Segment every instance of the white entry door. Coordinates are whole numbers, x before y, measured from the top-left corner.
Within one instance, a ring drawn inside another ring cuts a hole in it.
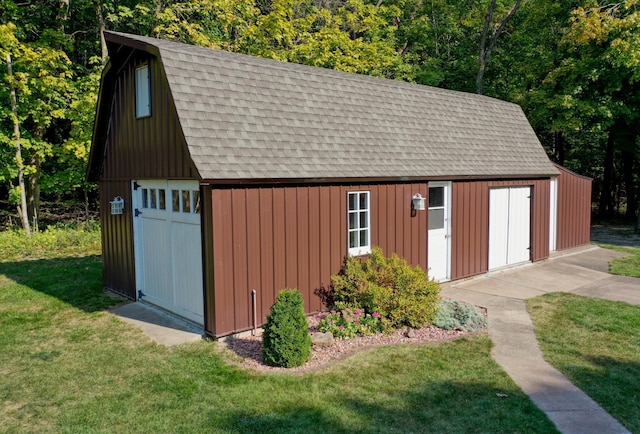
[[[450,280],[450,223],[451,201],[451,182],[429,182],[428,213],[428,276],[439,282]]]
[[[200,197],[198,181],[159,181],[155,180],[134,182],[135,233],[136,275],[138,294],[142,299],[197,323],[204,324],[204,316],[200,214]]]
[[[531,237],[530,233],[531,211],[531,189],[528,185],[521,187],[495,188],[490,190],[489,213],[489,269],[493,269],[530,260],[530,249]]]

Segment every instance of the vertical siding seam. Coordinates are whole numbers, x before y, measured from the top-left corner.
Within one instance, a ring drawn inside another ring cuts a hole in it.
[[[250,283],[250,271],[249,267],[250,261],[250,242],[248,238],[249,232],[248,227],[249,229],[248,203],[248,195],[249,189],[244,189],[243,194],[243,199],[244,212],[245,216],[244,227],[245,239],[246,239],[244,248],[245,252],[244,256],[245,258],[245,268],[244,273],[246,276],[246,285],[245,290],[247,293],[248,303],[249,309],[246,309],[246,318],[247,324],[251,325],[252,321],[251,319],[252,313],[252,301]]]
[[[237,304],[236,290],[235,292],[236,283],[235,268],[237,265],[235,259],[235,253],[236,247],[232,236],[231,245],[231,266],[230,270],[231,282],[231,288],[230,288],[233,307],[231,310],[232,318],[233,329],[237,331],[237,320],[236,316],[235,307]],[[234,200],[233,187],[230,191],[229,197],[230,201],[229,205],[230,219],[229,218],[231,227],[229,229],[231,234],[233,234],[235,230],[235,224],[233,204]]]
[[[264,285],[262,280],[263,272],[263,261],[261,260],[262,244],[262,226],[260,223],[260,217],[262,210],[262,198],[261,189],[257,187],[258,203],[258,218],[257,225],[258,237],[257,242],[260,261],[259,259],[258,264],[259,292],[257,289],[256,300],[256,318],[259,315],[258,323],[262,323],[262,310],[263,299]]]

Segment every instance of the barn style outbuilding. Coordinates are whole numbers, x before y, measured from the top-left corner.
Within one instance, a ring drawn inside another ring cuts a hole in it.
[[[128,34],[105,32],[110,58],[102,77],[87,178],[100,184],[104,283],[107,288],[133,299],[143,299],[201,325],[209,336],[220,337],[262,325],[279,290],[296,287],[303,293],[307,313],[322,309],[317,290],[331,285],[330,276],[339,271],[346,255],[366,255],[376,245],[430,271],[429,276],[441,281],[459,279],[522,262],[544,260],[553,251],[589,243],[591,181],[552,164],[519,106],[489,97],[287,63]]]

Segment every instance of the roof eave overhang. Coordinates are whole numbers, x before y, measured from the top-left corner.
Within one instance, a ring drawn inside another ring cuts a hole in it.
[[[570,170],[559,164],[554,162],[555,163],[551,163],[561,172],[564,171],[569,173],[574,176],[579,178],[591,181],[594,179],[587,176],[578,174]]]
[[[110,57],[115,53],[116,53],[124,47],[132,48],[133,49],[147,52],[154,55],[159,55],[159,50],[156,46],[127,36],[116,32],[105,31],[104,34],[109,50]]]
[[[109,55],[109,59],[102,72],[98,96],[91,147],[85,178],[92,183],[98,181],[101,172],[111,112],[111,107],[116,78],[127,62],[136,50],[144,51],[155,56],[159,55],[158,47],[113,32],[105,31],[104,33]]]
[[[510,180],[532,180],[548,179],[557,174],[528,174],[506,175],[457,175],[435,176],[409,176],[387,177],[335,177],[313,178],[278,178],[228,179],[215,179],[211,178],[203,179],[200,183],[203,185],[263,185],[267,184],[272,185],[320,184],[362,184],[385,183],[405,183],[439,181],[484,181],[491,180],[495,181]]]

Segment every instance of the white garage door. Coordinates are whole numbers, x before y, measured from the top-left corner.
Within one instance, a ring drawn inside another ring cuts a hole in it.
[[[489,269],[493,269],[530,260],[531,187],[521,187],[495,188],[490,190],[489,215]]]
[[[136,273],[138,293],[142,299],[200,324],[204,324],[204,318],[200,216],[200,203],[199,184],[194,181],[159,181],[153,180],[134,183],[135,233]]]

